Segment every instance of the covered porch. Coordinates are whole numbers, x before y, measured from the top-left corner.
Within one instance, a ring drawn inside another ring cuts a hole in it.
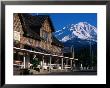
[[[32,60],[35,60],[39,62],[37,66],[36,67],[37,69],[38,67],[40,71],[34,74],[38,74],[37,73],[39,74],[45,72],[57,72],[61,71],[59,72],[63,71],[62,72],[71,70],[73,67],[73,63],[74,59],[72,58],[61,56],[50,54],[40,52],[32,51],[34,50],[23,49],[15,47],[14,46],[14,50],[15,54],[17,52],[22,53],[22,55],[21,60],[19,60],[15,63],[14,61],[14,67],[18,66],[20,69],[29,69],[31,72],[33,68]]]

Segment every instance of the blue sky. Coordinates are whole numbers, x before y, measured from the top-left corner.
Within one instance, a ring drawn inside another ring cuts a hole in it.
[[[95,13],[41,13],[43,14],[39,13],[38,14],[39,15],[49,15],[51,19],[53,24],[56,31],[59,30],[60,30],[65,26],[69,24],[77,24],[79,22],[87,22],[92,25],[96,27],[97,27],[97,14]],[[36,14],[32,14],[35,15],[38,13],[34,13]]]

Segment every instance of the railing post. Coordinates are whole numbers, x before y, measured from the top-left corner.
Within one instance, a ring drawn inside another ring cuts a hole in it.
[[[70,60],[71,66],[72,69],[72,61],[74,60]]]
[[[44,62],[44,55],[42,58],[42,68],[43,70]]]
[[[62,60],[61,63],[62,61],[62,66],[61,66],[63,70],[63,58],[62,56]]]
[[[51,61],[52,57],[50,55],[49,67],[49,73],[51,70]]]
[[[66,59],[66,65],[68,65],[68,59]]]
[[[25,64],[26,63],[25,60],[26,58],[24,53],[23,61],[24,69],[26,67]]]

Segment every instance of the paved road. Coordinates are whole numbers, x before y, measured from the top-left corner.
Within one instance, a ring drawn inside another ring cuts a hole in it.
[[[42,75],[97,75],[97,72],[89,71],[81,71],[83,72],[79,71],[75,71],[77,72],[53,72],[46,74],[39,74]]]

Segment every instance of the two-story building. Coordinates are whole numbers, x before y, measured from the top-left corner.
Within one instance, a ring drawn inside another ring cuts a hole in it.
[[[25,13],[14,13],[13,18],[14,40],[13,39],[14,43],[13,45],[14,49],[14,61],[13,59],[14,66],[18,65],[22,67],[23,68],[30,68],[31,64],[32,65],[31,61],[36,58],[37,58],[40,63],[40,66],[48,65],[55,64],[55,63],[60,64],[62,63],[62,69],[63,67],[63,62],[62,57],[63,59],[63,54],[62,50],[64,46],[63,45],[53,34],[54,31],[55,33],[54,27],[50,18],[48,15],[37,15],[33,16],[29,14]]]

